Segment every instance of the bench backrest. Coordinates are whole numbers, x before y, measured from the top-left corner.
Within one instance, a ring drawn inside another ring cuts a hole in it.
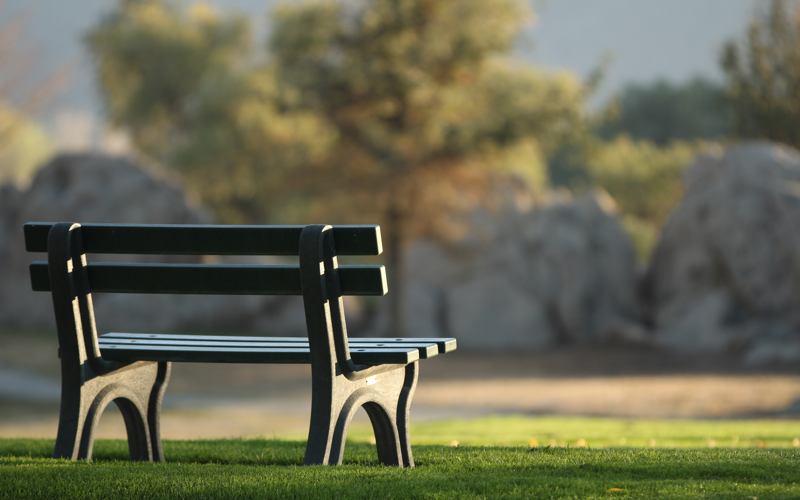
[[[383,295],[388,292],[384,266],[338,266],[337,255],[379,255],[382,251],[379,226],[249,226],[29,223],[24,226],[26,249],[31,252],[48,252],[48,262],[33,262],[30,266],[31,283],[35,291],[52,291],[62,357],[74,355],[76,363],[89,361],[97,373],[109,370],[100,356],[91,297],[91,292],[195,294],[303,295],[312,357],[337,358],[345,371],[353,369],[347,344],[347,335],[341,299],[342,295]],[[300,265],[242,265],[143,263],[89,263],[85,255],[91,253],[103,254],[220,255],[263,255],[300,256]],[[72,302],[77,299],[77,311]]]
[[[81,224],[78,229],[84,253],[111,254],[298,256],[300,236],[305,226],[230,226]],[[88,263],[89,287],[93,292],[142,293],[278,295],[302,295],[299,266],[175,264]],[[379,226],[338,226],[332,228],[336,254],[358,256],[380,255],[382,251]],[[340,266],[339,274],[343,295],[384,295],[387,291],[384,266]],[[27,223],[24,227],[26,249],[30,252],[48,252],[48,235],[54,223]],[[34,291],[51,291],[47,262],[33,262],[30,267],[31,281]]]

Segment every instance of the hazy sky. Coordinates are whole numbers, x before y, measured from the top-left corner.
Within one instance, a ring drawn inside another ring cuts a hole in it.
[[[601,99],[628,83],[646,83],[662,77],[677,82],[685,81],[695,75],[720,80],[717,59],[719,48],[723,41],[741,33],[756,4],[756,0],[539,0],[534,2],[538,20],[519,50],[523,58],[543,66],[571,70],[585,77],[609,53],[614,59],[600,93]],[[47,71],[71,61],[76,69],[70,83],[53,106],[100,113],[100,107],[95,95],[91,67],[80,38],[97,21],[102,13],[113,7],[116,0],[10,0],[3,11],[4,16],[21,8],[28,9],[28,38],[40,46],[42,70]],[[275,0],[218,0],[211,2],[220,7],[246,11],[256,19],[265,19]]]
[[[757,4],[754,0],[546,0],[538,2],[538,19],[531,35],[533,48],[526,53],[526,59],[545,66],[569,69],[585,76],[608,54],[613,58],[602,89],[603,94],[618,90],[629,82],[646,83],[662,78],[677,82],[685,81],[696,75],[719,81],[723,79],[718,62],[719,49],[723,42],[742,33]]]

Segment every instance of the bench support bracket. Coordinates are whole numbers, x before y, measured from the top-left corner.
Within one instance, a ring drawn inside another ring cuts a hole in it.
[[[346,437],[350,423],[357,410],[363,406],[368,415],[373,427],[379,461],[385,465],[414,467],[410,444],[408,423],[411,402],[418,378],[418,361],[374,376],[351,381],[341,374],[332,379],[332,386],[320,387],[316,380],[313,392],[311,421],[307,448],[304,461],[306,465],[316,464],[333,465],[342,463]]]
[[[312,385],[312,410],[308,441],[304,464],[341,464],[349,424],[359,407],[364,407],[373,425],[379,461],[386,465],[414,467],[409,440],[408,419],[411,402],[418,378],[418,361],[405,365],[361,366],[353,363],[349,350],[333,232],[331,226],[314,225],[305,227],[300,236],[300,265],[306,321],[311,349]]]
[[[131,460],[163,461],[159,424],[161,403],[169,379],[171,364],[166,362],[140,362],[125,364],[106,361],[100,356],[91,297],[86,272],[86,259],[82,249],[79,224],[62,223],[53,225],[48,236],[48,262],[60,349],[62,380],[62,393],[59,422],[54,458],[91,460],[96,426],[107,405],[113,401],[120,409],[126,426]]]

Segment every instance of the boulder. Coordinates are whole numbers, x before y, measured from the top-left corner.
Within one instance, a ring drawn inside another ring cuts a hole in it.
[[[636,259],[627,235],[615,214],[614,203],[605,192],[593,192],[573,200],[557,196],[550,201],[528,210],[508,207],[495,214],[482,211],[473,215],[467,236],[447,244],[426,239],[413,243],[405,253],[407,323],[410,335],[424,337],[453,336],[458,338],[460,348],[485,350],[534,349],[558,343],[583,344],[619,338],[638,340],[646,335],[639,323],[642,313],[637,293],[638,275]],[[388,321],[387,311],[379,314],[379,326]]]
[[[29,221],[49,222],[66,221],[93,223],[197,224],[210,222],[211,215],[189,196],[179,180],[156,167],[135,162],[129,159],[90,154],[57,156],[39,171],[27,191],[21,193],[9,185],[0,188],[0,275],[0,324],[5,327],[54,329],[54,319],[50,294],[31,291],[27,267],[32,260],[46,260],[46,254],[35,255],[25,252],[22,225]],[[99,331],[165,331],[188,330],[201,331],[228,330],[251,331],[266,335],[306,335],[301,297],[186,296],[149,296],[130,294],[96,294],[93,298]],[[164,261],[164,257],[136,256],[127,262]],[[192,262],[201,257],[172,256],[171,262]],[[89,261],[113,260],[114,256],[89,255]]]
[[[651,307],[651,317],[660,343],[689,352],[742,352],[750,363],[763,363],[772,360],[800,359],[800,153],[790,148],[765,142],[747,142],[726,151],[717,150],[700,157],[687,169],[684,178],[686,189],[685,196],[671,215],[657,246],[645,281]]]

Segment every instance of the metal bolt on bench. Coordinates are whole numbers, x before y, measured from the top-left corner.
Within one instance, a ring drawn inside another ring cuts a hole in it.
[[[342,303],[342,295],[384,295],[387,291],[384,266],[338,266],[337,255],[379,255],[382,251],[379,226],[234,226],[29,223],[24,226],[27,251],[48,253],[48,262],[33,262],[29,267],[34,291],[52,291],[62,370],[62,398],[54,458],[91,459],[95,428],[105,407],[113,400],[120,409],[126,426],[131,460],[164,460],[159,431],[161,402],[169,379],[172,362],[243,363],[303,363],[312,365],[312,405],[310,426],[304,464],[341,464],[350,419],[359,407],[364,407],[373,425],[379,461],[387,465],[414,467],[409,438],[409,411],[418,378],[418,360],[455,350],[455,338],[348,339]],[[308,338],[115,333],[97,336],[91,293],[237,294],[303,295]],[[180,264],[87,263],[88,253],[125,254],[234,255],[299,255],[299,266]]]

